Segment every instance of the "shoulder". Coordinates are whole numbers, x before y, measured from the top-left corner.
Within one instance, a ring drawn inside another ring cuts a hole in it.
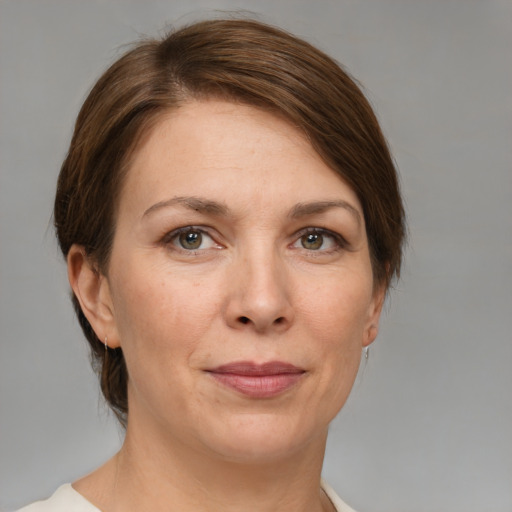
[[[64,484],[47,500],[35,502],[17,511],[18,512],[101,512],[76,491],[72,488],[71,484]],[[335,507],[337,512],[356,512],[342,501],[328,483],[322,480],[322,487],[325,492]]]
[[[336,493],[332,488],[326,481],[322,479],[321,484],[322,488],[334,506],[337,512],[356,512],[352,508],[347,505]]]
[[[35,502],[17,511],[18,512],[100,512],[100,511],[75,490],[73,488],[70,484],[64,484],[56,490],[56,492],[47,500]]]

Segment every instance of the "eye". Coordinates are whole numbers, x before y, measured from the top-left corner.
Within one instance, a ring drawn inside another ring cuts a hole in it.
[[[193,251],[204,250],[212,248],[220,248],[220,247],[207,232],[199,228],[189,226],[187,227],[181,228],[170,233],[164,238],[163,242],[166,244],[170,244],[175,247],[187,251]]]
[[[321,249],[324,242],[324,235],[319,233],[310,233],[303,235],[300,239],[301,244],[303,248],[310,250],[317,250]]]
[[[311,251],[324,251],[328,252],[337,250],[346,246],[346,242],[341,235],[323,229],[315,228],[308,228],[300,234],[300,236],[293,245],[294,247]]]

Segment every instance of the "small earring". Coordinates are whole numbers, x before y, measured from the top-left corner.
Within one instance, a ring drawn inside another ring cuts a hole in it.
[[[108,338],[109,337],[105,336],[104,341],[105,351],[107,351],[109,347],[108,346]]]
[[[369,357],[369,348],[368,346],[364,348],[364,356],[366,361],[368,361]]]

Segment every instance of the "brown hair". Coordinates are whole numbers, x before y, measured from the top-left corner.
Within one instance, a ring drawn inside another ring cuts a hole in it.
[[[115,217],[122,182],[129,165],[129,160],[140,139],[163,114],[191,99],[220,98],[252,105],[271,111],[285,118],[305,134],[324,161],[352,187],[361,202],[364,213],[375,282],[388,287],[392,278],[399,275],[405,231],[404,214],[396,171],[386,143],[372,109],[353,79],[330,58],[306,42],[276,28],[251,20],[211,20],[197,23],[173,32],[161,40],[146,40],[138,43],[107,70],[93,88],[79,113],[69,151],[60,172],[55,200],[54,221],[61,250],[66,256],[72,244],[81,244],[99,271],[106,275],[115,227]],[[106,399],[122,423],[126,422],[128,374],[121,349],[106,351],[79,307],[77,298],[72,299],[82,328],[91,346],[93,363],[101,376],[101,389]]]

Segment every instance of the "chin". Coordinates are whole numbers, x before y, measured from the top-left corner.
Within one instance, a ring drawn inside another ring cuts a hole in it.
[[[291,457],[306,450],[311,446],[324,445],[327,435],[327,426],[312,428],[305,428],[304,422],[294,425],[286,417],[286,421],[277,421],[268,414],[261,417],[255,417],[249,414],[237,419],[230,424],[225,424],[209,431],[208,439],[203,439],[204,444],[208,446],[216,455],[228,461],[243,463],[260,464],[273,463]]]

